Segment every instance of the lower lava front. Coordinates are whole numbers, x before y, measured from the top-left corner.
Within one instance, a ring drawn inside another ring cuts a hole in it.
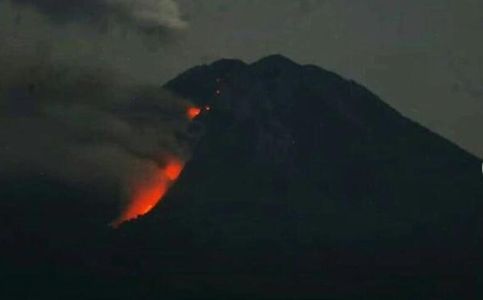
[[[110,224],[114,227],[118,227],[122,223],[146,214],[154,208],[163,197],[171,185],[179,176],[183,168],[183,163],[177,159],[172,159],[167,163],[165,167],[156,172],[148,182],[144,182],[135,187],[131,199],[119,217]]]

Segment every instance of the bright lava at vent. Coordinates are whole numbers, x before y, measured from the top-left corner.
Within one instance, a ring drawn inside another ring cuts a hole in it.
[[[191,107],[189,108],[188,109],[187,114],[189,119],[192,120],[198,116],[201,112],[201,109],[197,107]]]

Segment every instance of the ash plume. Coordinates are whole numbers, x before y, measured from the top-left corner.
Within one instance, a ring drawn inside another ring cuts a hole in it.
[[[110,19],[129,24],[141,29],[183,29],[187,24],[181,18],[180,12],[176,3],[172,0],[93,0],[75,1],[53,0],[11,0],[14,2],[23,5],[30,5],[46,15],[53,20],[59,22],[75,22],[104,21]]]
[[[127,26],[136,30],[157,28],[167,31],[176,30],[186,25],[179,17],[177,7],[173,1],[79,1],[74,4],[69,1],[0,1],[0,39],[7,42],[0,44],[0,178],[43,177],[53,177],[68,183],[101,189],[116,186],[120,189],[119,207],[124,202],[129,201],[126,189],[135,182],[148,180],[151,173],[165,165],[170,157],[186,160],[190,152],[189,141],[185,138],[189,121],[184,114],[190,104],[162,89],[160,84],[147,79],[138,69],[132,68],[137,62],[126,58],[136,57],[129,47],[130,40],[123,40],[116,30],[106,32],[98,30],[97,26],[83,21],[82,17],[96,12],[101,17],[114,17],[114,26]],[[71,25],[51,21],[51,18],[66,18]],[[137,36],[146,35],[143,31],[135,31]],[[162,43],[155,37],[155,43]]]

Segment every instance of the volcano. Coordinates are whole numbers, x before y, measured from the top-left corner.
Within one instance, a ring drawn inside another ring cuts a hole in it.
[[[166,295],[176,298],[260,297],[267,298],[361,298],[370,295],[388,298],[398,295],[405,299],[424,298],[456,298],[476,292],[481,273],[483,192],[481,160],[440,136],[405,117],[358,83],[313,65],[300,65],[280,55],[272,55],[249,65],[239,60],[225,59],[190,69],[167,83],[166,88],[203,108],[188,113],[192,121],[190,130],[199,136],[192,157],[158,206],[146,215],[125,223],[101,238],[90,241],[97,254],[81,254],[93,273],[120,280],[106,285],[120,297],[151,298]],[[90,283],[85,289],[95,289]]]
[[[248,295],[314,297],[331,293],[355,296],[369,286],[383,289],[402,282],[406,294],[439,292],[445,295],[472,290],[473,274],[480,267],[483,185],[481,160],[436,134],[403,116],[361,85],[315,66],[298,64],[282,56],[273,55],[251,64],[236,60],[222,60],[188,70],[166,84],[167,88],[203,107],[210,107],[195,118],[192,129],[203,132],[192,158],[162,204],[146,217],[121,228],[123,238],[117,242],[133,239],[148,262],[141,269],[144,274],[192,274],[183,279],[187,286],[202,289],[205,283],[215,291],[238,291]],[[129,247],[117,247],[120,257],[130,257]]]

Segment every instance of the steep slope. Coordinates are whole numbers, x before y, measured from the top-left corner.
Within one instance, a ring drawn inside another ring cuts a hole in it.
[[[217,298],[311,298],[432,299],[461,299],[474,298],[481,275],[483,177],[481,173],[481,160],[403,116],[361,85],[315,66],[303,66],[275,54],[250,65],[237,60],[223,60],[190,69],[166,84],[167,88],[197,104],[202,110],[192,123],[192,138],[199,137],[191,160],[161,203],[149,214],[112,230],[104,224],[115,201],[91,201],[93,197],[116,199],[117,195],[67,185],[54,179],[20,178],[0,181],[0,196],[16,204],[10,208],[6,200],[0,211],[2,252],[0,298],[36,298],[41,294],[66,298],[98,299]],[[79,199],[74,207],[68,198]],[[105,207],[88,205],[103,202]]]
[[[465,281],[478,266],[481,246],[483,183],[480,160],[441,137],[405,118],[369,91],[356,83],[314,66],[302,66],[276,54],[249,65],[237,60],[224,60],[191,69],[167,83],[166,87],[203,107],[207,107],[197,119],[192,129],[203,134],[189,164],[162,204],[150,215],[121,228],[121,237],[116,240],[125,264],[147,273],[175,272],[201,273],[204,281],[217,282],[227,290],[245,289],[247,282],[253,283],[250,292],[281,293],[303,291],[316,294],[323,288],[318,279],[352,274],[361,278],[377,277],[381,280],[405,274],[438,278],[447,276]],[[294,280],[301,274],[313,274],[301,281]],[[240,274],[248,274],[249,282],[241,279]],[[141,267],[137,260],[142,256],[145,261]]]

